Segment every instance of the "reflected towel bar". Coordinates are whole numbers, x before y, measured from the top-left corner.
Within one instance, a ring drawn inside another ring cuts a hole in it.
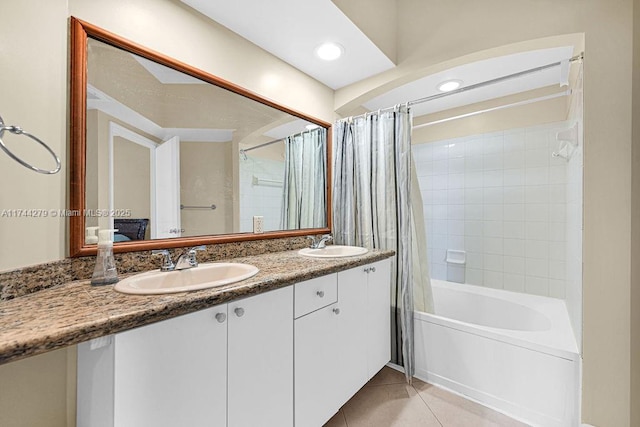
[[[214,204],[212,204],[208,206],[192,206],[181,204],[180,207],[181,210],[188,209],[201,209],[214,210],[218,207]]]

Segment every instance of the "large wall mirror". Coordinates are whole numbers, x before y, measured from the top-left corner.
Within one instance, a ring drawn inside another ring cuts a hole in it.
[[[119,252],[322,233],[330,230],[330,185],[331,125],[282,106],[198,69],[150,50],[72,17],[71,98],[71,185],[70,252],[72,256],[91,255],[97,250],[90,237],[96,229],[116,229],[114,249]]]

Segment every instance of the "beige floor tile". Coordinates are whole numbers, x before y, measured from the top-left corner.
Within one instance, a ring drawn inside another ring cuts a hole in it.
[[[390,384],[384,385],[364,387],[348,402],[342,407],[348,427],[441,427],[439,422],[422,400],[413,387],[406,384]]]
[[[405,374],[392,368],[386,366],[376,374],[365,386],[373,386],[393,384],[402,384],[406,383]]]
[[[347,425],[345,417],[343,412],[342,409],[337,413],[323,426],[326,427],[347,427]]]
[[[457,395],[416,379],[414,379],[413,386],[435,415],[442,425],[444,427],[522,427],[526,425],[495,411]]]

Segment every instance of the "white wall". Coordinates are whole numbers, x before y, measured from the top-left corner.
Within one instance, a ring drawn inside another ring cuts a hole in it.
[[[565,298],[565,270],[566,160],[550,156],[557,149],[556,132],[568,127],[565,122],[520,129],[516,129],[416,145],[413,150],[415,156],[427,223],[430,270],[433,277],[444,280],[455,276],[457,267],[445,263],[446,249],[466,251],[465,283],[559,298]]]

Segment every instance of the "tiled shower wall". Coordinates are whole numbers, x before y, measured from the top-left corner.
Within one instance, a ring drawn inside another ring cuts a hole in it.
[[[446,249],[466,251],[466,264],[463,268],[466,283],[565,299],[567,187],[567,161],[551,156],[559,148],[555,136],[557,132],[568,128],[570,124],[562,122],[547,125],[414,145],[413,152],[423,199],[427,234],[429,265],[432,278],[445,280],[463,271],[456,271],[457,266],[445,263]]]
[[[247,155],[247,160],[240,158],[240,232],[253,232],[253,216],[264,216],[264,231],[281,229],[280,223],[284,173],[284,162]],[[259,178],[258,185],[253,182],[253,177]]]

